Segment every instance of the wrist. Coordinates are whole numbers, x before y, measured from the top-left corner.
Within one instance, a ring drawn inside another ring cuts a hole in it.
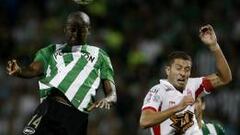
[[[214,43],[216,44],[210,45],[209,49],[214,52],[215,51],[219,50],[220,48],[219,44],[218,43]]]
[[[19,68],[16,73],[17,76],[21,76],[22,74],[22,68]]]

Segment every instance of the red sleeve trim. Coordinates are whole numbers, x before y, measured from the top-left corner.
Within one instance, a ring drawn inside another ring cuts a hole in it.
[[[204,77],[202,81],[202,82],[197,90],[196,89],[195,95],[196,99],[203,91],[204,90],[207,92],[212,92],[214,88],[212,85],[211,81],[205,77]]]
[[[214,88],[210,80],[205,77],[204,76],[202,84],[204,88],[207,92],[212,92]]]
[[[157,108],[156,110],[155,108],[150,106],[147,106],[141,109],[143,110],[141,111],[149,109],[154,111],[157,112]]]

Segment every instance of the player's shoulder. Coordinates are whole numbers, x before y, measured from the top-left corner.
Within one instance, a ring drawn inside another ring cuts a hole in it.
[[[107,54],[104,50],[97,46],[91,45],[86,45],[87,49],[87,50],[92,51],[97,51],[102,55],[107,55]]]
[[[65,45],[63,44],[49,44],[49,45],[40,49],[40,51],[53,51],[60,47],[61,46]]]
[[[187,85],[193,85],[197,84],[202,83],[203,77],[192,77],[188,79]]]
[[[149,92],[156,93],[164,91],[166,91],[167,87],[162,83],[159,83],[154,85],[150,88]]]

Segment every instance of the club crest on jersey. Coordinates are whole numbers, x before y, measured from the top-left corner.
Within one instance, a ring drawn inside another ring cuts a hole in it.
[[[60,49],[56,50],[56,52],[54,54],[55,58],[58,56],[62,56],[63,54],[61,49]]]

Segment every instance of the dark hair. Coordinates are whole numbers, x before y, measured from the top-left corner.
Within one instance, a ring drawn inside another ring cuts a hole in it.
[[[171,53],[168,55],[167,67],[168,66],[169,66],[173,63],[175,59],[179,59],[188,60],[192,62],[192,60],[190,56],[191,55],[189,55],[186,53],[182,51],[175,51]]]
[[[85,13],[81,11],[76,11],[78,12],[73,12],[69,14],[67,18],[67,22],[71,21],[79,23],[81,26],[85,26],[89,27],[90,25],[90,21],[89,16]]]

